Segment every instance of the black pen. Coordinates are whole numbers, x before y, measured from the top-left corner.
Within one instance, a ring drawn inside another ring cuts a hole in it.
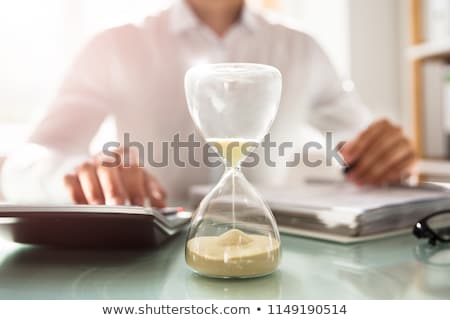
[[[342,171],[344,175],[347,175],[353,170],[357,163],[355,162],[347,164],[343,167]],[[343,141],[338,144],[338,150],[339,150],[347,143]]]
[[[349,164],[344,167],[343,170],[344,175],[348,175],[356,166],[357,163],[355,162],[350,164]]]

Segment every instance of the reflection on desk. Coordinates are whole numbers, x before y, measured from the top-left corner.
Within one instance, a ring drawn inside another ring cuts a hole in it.
[[[280,270],[267,277],[244,280],[225,280],[205,278],[197,275],[188,269],[184,261],[184,234],[156,250],[144,251],[105,251],[69,250],[33,247],[10,244],[0,247],[0,299],[367,299],[450,299],[450,247],[439,247],[429,256],[420,256],[420,248],[427,248],[425,244],[420,244],[410,235],[351,245],[343,245],[289,236],[282,236],[283,256]]]

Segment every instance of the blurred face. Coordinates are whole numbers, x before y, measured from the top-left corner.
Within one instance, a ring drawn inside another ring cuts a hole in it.
[[[228,29],[238,17],[244,3],[244,0],[186,0],[198,17],[216,33],[220,36],[224,35]]]
[[[244,4],[245,0],[187,0],[190,4],[201,10],[222,10],[226,11],[234,8],[242,6]]]

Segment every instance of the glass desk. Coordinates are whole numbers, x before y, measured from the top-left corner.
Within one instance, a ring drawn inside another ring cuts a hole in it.
[[[0,242],[0,299],[450,299],[450,247],[442,247],[438,250],[429,251],[429,247],[408,235],[358,244],[343,245],[291,236],[282,236],[283,255],[281,267],[278,272],[263,278],[243,280],[220,280],[200,277],[190,271],[184,263],[184,246],[185,234],[181,234],[158,249],[145,251],[96,251],[64,250],[32,247]]]

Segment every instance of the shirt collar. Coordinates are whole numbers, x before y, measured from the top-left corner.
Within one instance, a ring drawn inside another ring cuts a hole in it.
[[[169,27],[172,32],[176,34],[180,34],[184,32],[195,28],[203,24],[202,23],[190,7],[186,2],[186,0],[176,0],[170,9],[169,14]],[[258,27],[256,13],[245,3],[242,11],[240,19],[237,23],[242,25],[252,32],[256,31],[257,27]]]

